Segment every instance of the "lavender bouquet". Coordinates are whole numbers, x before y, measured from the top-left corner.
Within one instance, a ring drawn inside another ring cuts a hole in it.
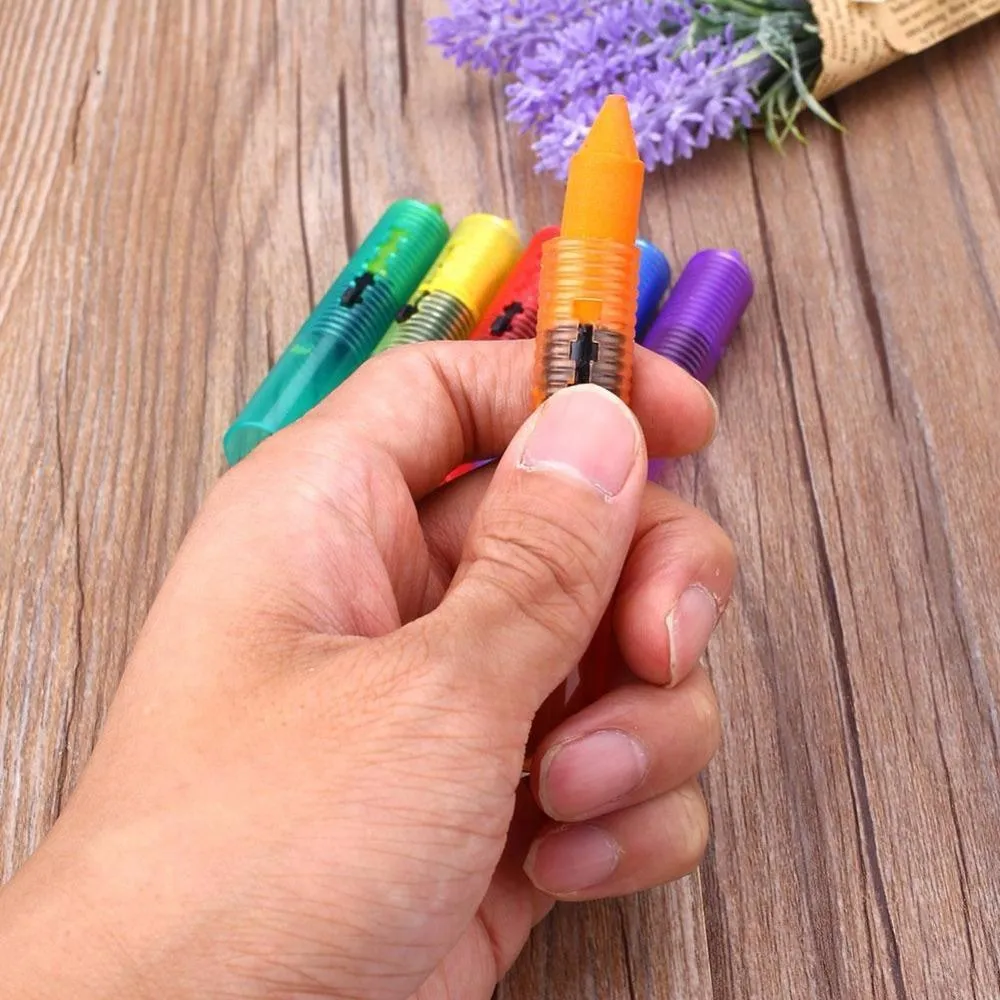
[[[451,15],[429,20],[430,40],[459,65],[507,76],[508,119],[535,135],[536,169],[565,178],[568,163],[609,92],[623,93],[629,100],[639,151],[648,169],[688,157],[715,139],[728,139],[759,123],[772,143],[779,146],[790,134],[802,138],[795,121],[805,107],[835,127],[839,125],[811,94],[820,70],[821,43],[810,5],[802,0],[603,0],[450,0]]]
[[[779,147],[789,135],[803,138],[795,122],[806,108],[833,127],[840,127],[817,99],[1000,11],[1000,0],[892,0],[849,4],[839,0],[449,0],[450,15],[429,19],[430,40],[459,65],[507,77],[508,118],[535,135],[536,169],[565,178],[568,163],[609,92],[623,93],[628,99],[641,155],[648,169],[688,157],[715,139],[729,139],[759,125],[771,143]]]

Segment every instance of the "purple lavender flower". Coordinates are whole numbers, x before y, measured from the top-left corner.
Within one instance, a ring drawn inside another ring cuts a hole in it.
[[[513,76],[506,89],[508,119],[535,134],[536,171],[550,171],[562,178],[608,93],[623,93],[628,100],[639,151],[648,170],[690,156],[716,138],[727,139],[751,124],[761,110],[769,137],[794,130],[793,121],[803,101],[811,107],[807,80],[819,71],[819,44],[807,5],[796,0],[757,0],[753,6],[726,0],[451,0],[452,16],[431,20],[431,40],[459,64]]]
[[[620,91],[624,82],[655,67],[658,59],[673,56],[681,39],[680,33],[691,25],[691,9],[669,0],[618,0],[604,5],[588,18],[564,24],[534,48],[533,54],[522,56],[516,68],[516,81],[507,88],[509,119],[523,126],[544,132],[551,121],[569,104],[578,104],[583,98],[596,109],[606,94]]]
[[[771,68],[768,57],[753,58],[754,40],[734,41],[731,29],[690,44],[693,10],[674,2],[627,1],[608,4],[595,18],[566,27],[519,64],[516,80],[508,86],[508,117],[539,135],[533,146],[537,156],[536,171],[549,171],[565,179],[569,160],[584,138],[606,95],[621,92],[628,99],[639,152],[648,169],[691,156],[695,149],[705,148],[713,138],[730,139],[740,126],[750,126],[757,108],[752,89]]]
[[[513,70],[522,59],[532,54],[539,45],[551,38],[554,30],[565,27],[590,15],[593,5],[583,0],[451,0],[451,17],[432,18],[428,20],[429,39],[460,66],[466,65],[474,69],[486,69],[493,73]]]

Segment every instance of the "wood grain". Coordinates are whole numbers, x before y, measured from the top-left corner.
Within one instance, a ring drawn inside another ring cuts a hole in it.
[[[734,538],[742,562],[737,594],[707,656],[725,714],[726,744],[704,779],[713,811],[713,847],[698,876],[632,899],[556,910],[497,993],[504,1000],[692,1000],[787,997],[993,1000],[1000,995],[1000,536],[993,513],[1000,447],[1000,27],[993,21],[858,85],[835,101],[847,136],[810,125],[810,143],[779,156],[759,141],[724,145],[648,180],[643,224],[677,266],[700,246],[738,246],[757,275],[757,296],[714,385],[724,426],[707,453],[671,471],[671,483],[718,519]],[[530,149],[503,121],[502,88],[453,68],[425,45],[422,18],[440,3],[265,0],[133,4],[112,0],[0,4],[0,701],[0,877],[9,876],[50,826],[93,744],[131,642],[194,512],[223,467],[219,439],[236,409],[389,200],[404,195],[442,199],[451,218],[481,209],[509,212],[525,233],[558,217],[559,187],[533,174]]]

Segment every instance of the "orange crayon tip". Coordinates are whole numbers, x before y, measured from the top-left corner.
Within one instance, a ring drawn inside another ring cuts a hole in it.
[[[638,154],[627,102],[622,95],[610,95],[605,100],[588,134],[570,162],[561,229],[562,237],[570,239],[610,239],[629,246],[636,240],[643,188],[644,168]]]
[[[620,157],[627,160],[638,160],[638,153],[626,99],[620,95],[610,95],[605,101],[581,146],[580,152],[586,150],[588,154],[594,154]]]

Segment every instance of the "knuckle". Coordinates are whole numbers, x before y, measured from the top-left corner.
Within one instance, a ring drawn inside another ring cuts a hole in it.
[[[415,389],[423,389],[431,372],[426,362],[426,348],[421,344],[399,344],[388,350],[380,351],[367,360],[366,365],[369,374],[380,379],[391,377],[394,382],[412,384]]]
[[[722,578],[727,588],[735,574],[737,559],[735,547],[728,533],[707,513],[669,494],[657,497],[646,514],[643,534],[650,539],[654,546],[670,553],[671,562],[683,558],[694,567],[711,571],[711,575]]]
[[[474,427],[470,402],[470,392],[476,385],[479,375],[474,365],[468,364],[467,357],[458,352],[459,356],[442,351],[442,344],[431,343],[414,353],[414,361],[422,367],[422,381],[443,397],[459,419],[462,427]]]
[[[735,548],[728,534],[707,514],[692,508],[689,516],[684,519],[683,526],[677,525],[686,537],[686,544],[698,554],[702,563],[709,564],[724,571],[729,576],[735,563]]]
[[[408,396],[422,401],[427,410],[437,415],[437,430],[448,428],[449,432],[462,436],[461,447],[466,454],[481,450],[481,439],[492,440],[496,437],[496,416],[492,409],[480,404],[497,396],[496,385],[490,367],[481,364],[481,354],[460,349],[458,344],[429,342],[399,345],[381,353],[369,361],[371,383],[370,394],[388,400],[397,400],[400,385],[405,385]]]

